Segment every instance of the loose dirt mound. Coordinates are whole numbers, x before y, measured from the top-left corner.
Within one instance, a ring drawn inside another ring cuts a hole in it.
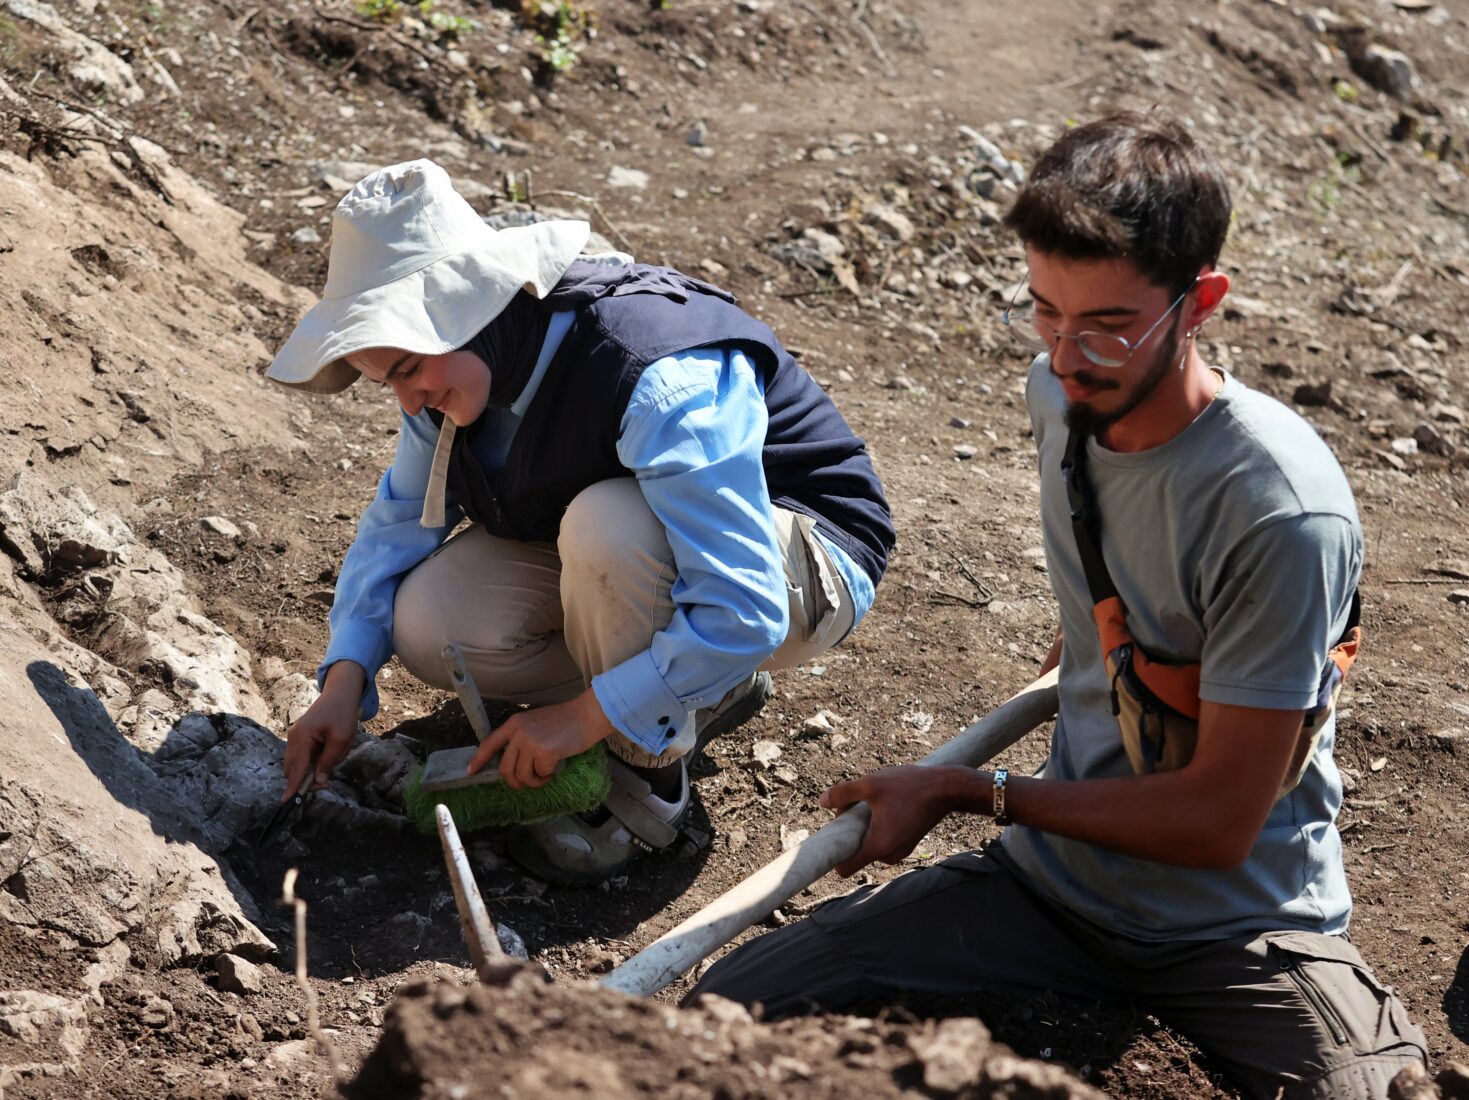
[[[528,965],[500,988],[423,982],[405,988],[386,1016],[383,1039],[344,1094],[353,1100],[447,1100],[489,1089],[506,1098],[667,1096],[672,1097],[848,1098],[917,1095],[1022,1100],[1099,1100],[1102,1095],[1059,1068],[1021,1059],[996,1042],[976,1019],[949,1020],[937,1025],[907,1025],[852,1018],[790,1021],[768,1026],[756,1025],[745,1008],[712,996],[683,1011],[583,985],[550,985],[540,968]]]

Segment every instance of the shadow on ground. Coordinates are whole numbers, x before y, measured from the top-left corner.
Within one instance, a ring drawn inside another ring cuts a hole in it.
[[[276,944],[284,967],[294,966],[294,932],[290,911],[278,904],[286,870],[298,868],[297,895],[308,902],[308,954],[312,973],[327,978],[396,972],[429,959],[467,967],[469,962],[438,840],[417,834],[402,816],[358,805],[351,790],[314,793],[290,824],[262,845],[258,834],[277,803],[283,743],[273,733],[238,715],[184,715],[151,754],[138,749],[121,733],[94,692],[71,683],[58,665],[35,661],[27,669],[33,687],[57,718],[73,749],[119,803],[145,815],[155,833],[173,843],[194,844],[220,861],[232,891],[245,893],[261,915],[261,930]],[[504,854],[506,831],[488,830],[465,837],[479,885],[496,920],[511,926],[532,952],[593,937],[620,939],[687,890],[707,858],[707,852],[639,860],[635,872],[596,889],[553,888],[520,871]],[[449,703],[430,716],[390,732],[413,738],[418,753],[462,741],[467,729],[456,704]],[[690,823],[709,833],[708,817],[697,803]]]
[[[1450,1028],[1454,1035],[1465,1042],[1469,1042],[1469,947],[1466,947],[1459,959],[1454,978],[1444,995],[1442,1006]]]

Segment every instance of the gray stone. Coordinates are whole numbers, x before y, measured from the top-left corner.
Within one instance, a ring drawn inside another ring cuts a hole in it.
[[[1425,452],[1445,457],[1450,457],[1456,453],[1457,447],[1431,423],[1423,422],[1415,429],[1413,437],[1419,448]]]
[[[73,59],[68,70],[70,76],[79,83],[108,93],[124,104],[138,103],[146,95],[137,83],[131,65],[96,41],[71,29],[53,6],[36,0],[8,0],[8,10],[11,15],[36,23],[52,35],[60,48],[60,53]]]
[[[708,139],[708,128],[705,121],[699,120],[688,131],[685,138],[686,144],[691,147],[698,148],[706,146]]]
[[[833,234],[815,227],[807,227],[802,234],[803,239],[811,243],[815,248],[819,256],[828,263],[846,254],[846,248],[840,238]]]
[[[984,1073],[984,1061],[990,1046],[990,1033],[978,1019],[960,1017],[942,1021],[932,1031],[910,1037],[908,1044],[923,1066],[923,1082],[927,1088],[942,1095],[953,1095],[978,1084]]]
[[[612,188],[641,190],[646,189],[650,181],[649,173],[641,170],[619,166],[612,166],[609,171],[607,177],[607,184]]]
[[[994,175],[984,171],[978,171],[973,173],[968,177],[967,184],[982,200],[993,200],[1000,194],[1000,182]]]
[[[251,995],[260,993],[264,989],[260,968],[245,959],[226,953],[218,956],[215,960],[215,969],[218,976],[219,989],[241,995]]]
[[[101,513],[80,487],[69,485],[57,491],[30,471],[20,471],[0,495],[0,544],[34,576],[50,570],[92,568],[127,561],[137,541],[131,530],[117,516]]]
[[[1396,99],[1407,102],[1413,99],[1418,80],[1412,60],[1404,53],[1373,43],[1366,47],[1354,65],[1358,72],[1375,87]]]
[[[301,673],[290,673],[277,678],[266,693],[267,701],[271,704],[277,719],[284,726],[290,726],[320,697],[316,680]]]
[[[509,957],[522,961],[529,961],[528,950],[522,936],[512,927],[504,923],[496,923],[495,929],[503,950]]]
[[[1469,581],[1469,560],[1459,559],[1444,559],[1436,562],[1427,568],[1429,572],[1452,579]]]
[[[310,167],[312,179],[317,182],[351,181],[344,190],[349,189],[359,180],[375,171],[381,166],[373,163],[341,160],[325,160],[313,162]]]
[[[62,1066],[74,1067],[87,1041],[88,1022],[84,1000],[33,990],[0,990],[0,1035],[26,1047],[41,1048],[35,1055],[58,1057]]]
[[[883,235],[903,243],[912,240],[915,234],[915,228],[911,219],[892,207],[884,204],[875,204],[867,207],[864,213],[865,219]]]
[[[285,1041],[275,1046],[266,1057],[265,1062],[266,1066],[278,1072],[290,1071],[295,1072],[315,1066],[319,1055],[319,1049],[315,1040],[309,1039]]]
[[[370,795],[382,808],[395,808],[401,805],[404,789],[411,774],[420,763],[413,752],[402,742],[395,738],[386,739],[370,738],[353,749],[338,768],[337,776],[365,796]]]
[[[203,528],[228,538],[238,538],[242,532],[233,522],[222,516],[214,515],[203,518],[200,522]]]
[[[982,164],[991,169],[998,175],[1008,175],[1010,162],[996,144],[976,130],[968,126],[961,126],[957,128],[961,135],[969,140]]]
[[[1305,407],[1329,407],[1332,403],[1332,379],[1327,379],[1317,383],[1303,383],[1295,389],[1292,400],[1295,404]]]
[[[322,239],[320,234],[314,227],[305,226],[298,229],[291,234],[291,240],[298,245],[311,245],[320,243]]]

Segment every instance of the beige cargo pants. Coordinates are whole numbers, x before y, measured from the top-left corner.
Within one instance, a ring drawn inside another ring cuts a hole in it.
[[[483,696],[535,706],[565,701],[582,692],[596,675],[648,649],[653,635],[668,624],[676,608],[670,594],[677,572],[666,534],[632,478],[600,482],[579,493],[565,513],[555,545],[499,539],[475,525],[450,540],[403,578],[394,606],[394,649],[401,662],[416,678],[452,691],[441,653],[446,642],[457,641]],[[783,551],[790,621],[786,640],[761,668],[776,669],[797,666],[836,645],[853,626],[854,604],[826,551],[814,537],[810,517],[775,508],[776,540]],[[692,716],[660,755],[655,756],[618,734],[608,740],[609,749],[628,764],[653,767],[688,753],[695,743]]]
[[[871,1006],[909,994],[967,996],[990,991],[1033,993],[1052,991],[1091,1000],[1131,1002],[1189,1037],[1243,1084],[1246,1096],[1278,1100],[1381,1100],[1398,1070],[1426,1059],[1426,1039],[1394,992],[1378,981],[1346,938],[1295,931],[1269,932],[1226,940],[1147,943],[1112,934],[1034,893],[996,845],[984,852],[969,852],[826,904],[801,921],[752,941],[714,964],[689,996],[710,992],[748,1004],[762,1003],[770,1016]]]

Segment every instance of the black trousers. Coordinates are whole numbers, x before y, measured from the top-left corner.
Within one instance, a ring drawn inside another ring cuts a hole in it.
[[[1090,999],[1131,1002],[1188,1036],[1236,1076],[1251,1096],[1335,1100],[1384,1097],[1390,1081],[1407,1063],[1426,1061],[1426,1039],[1391,989],[1380,984],[1352,944],[1342,937],[1283,930],[1218,941],[1143,942],[1111,934],[1033,892],[1003,854],[970,852],[825,904],[808,918],[746,944],[711,967],[689,997],[712,993],[747,1004],[762,1004],[768,1017],[831,1010],[913,993],[968,995],[986,991],[1029,992],[1053,991]]]

